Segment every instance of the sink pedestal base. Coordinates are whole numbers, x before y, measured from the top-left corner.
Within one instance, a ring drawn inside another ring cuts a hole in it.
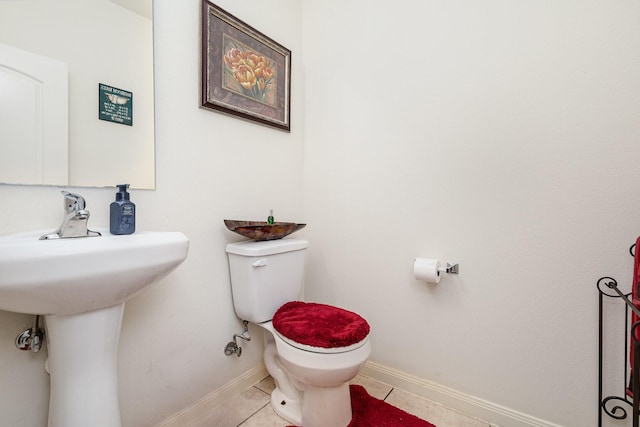
[[[118,345],[124,308],[124,303],[112,307],[80,314],[68,315],[46,315],[48,355],[48,366],[51,377],[50,382],[49,427],[121,427],[121,422],[118,395],[117,368]]]

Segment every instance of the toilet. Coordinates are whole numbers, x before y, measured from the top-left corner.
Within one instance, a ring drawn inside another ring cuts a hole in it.
[[[365,319],[350,311],[329,305],[299,301],[303,285],[306,253],[309,242],[298,239],[281,239],[266,241],[245,241],[228,244],[226,248],[229,261],[233,302],[236,313],[240,319],[253,323],[265,329],[264,362],[276,385],[271,395],[271,405],[278,415],[294,425],[308,427],[346,427],[352,419],[349,381],[355,377],[370,355],[369,326]]]

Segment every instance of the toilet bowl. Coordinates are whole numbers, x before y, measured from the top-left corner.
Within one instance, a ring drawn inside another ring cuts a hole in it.
[[[271,321],[258,325],[265,329],[265,364],[276,384],[276,388],[271,397],[272,406],[277,414],[293,424],[306,427],[326,427],[347,426],[352,418],[349,381],[355,377],[370,355],[371,349],[368,335],[360,341],[345,346],[326,348],[299,343],[278,333]],[[328,306],[336,310],[340,309]]]
[[[349,387],[349,381],[355,377],[366,362],[371,352],[371,347],[368,337],[356,345],[346,348],[338,348],[331,352],[326,351],[316,352],[299,348],[286,341],[274,330],[271,321],[258,325],[265,329],[265,348],[264,359],[267,369],[277,385],[271,396],[271,403],[274,410],[278,415],[297,426],[312,427],[347,426],[352,418]]]
[[[356,313],[329,305],[297,301],[303,282],[305,253],[308,244],[305,240],[283,239],[275,241],[231,243],[227,245],[230,267],[234,307],[238,316],[263,328],[265,341],[264,362],[276,385],[271,395],[271,405],[278,415],[294,425],[307,427],[346,427],[352,419],[349,381],[355,377],[366,362],[371,352],[368,323]]]

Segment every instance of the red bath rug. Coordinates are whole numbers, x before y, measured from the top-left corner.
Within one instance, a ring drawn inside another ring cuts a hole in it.
[[[432,424],[376,398],[369,395],[365,388],[359,385],[350,385],[352,407],[353,419],[347,427],[437,427]]]

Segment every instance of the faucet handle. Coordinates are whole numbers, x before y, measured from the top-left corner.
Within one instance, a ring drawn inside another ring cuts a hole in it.
[[[61,192],[64,196],[63,206],[66,212],[69,213],[81,210],[84,210],[86,205],[85,200],[82,196],[62,190]]]

